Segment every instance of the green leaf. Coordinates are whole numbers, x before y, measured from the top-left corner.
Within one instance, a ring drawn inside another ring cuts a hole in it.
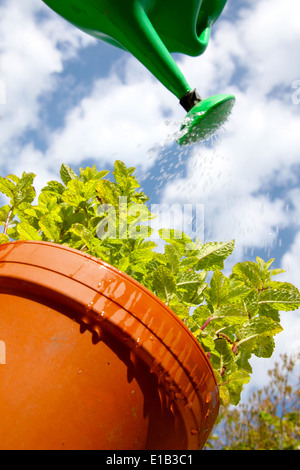
[[[180,265],[180,254],[177,249],[173,246],[169,245],[165,245],[165,254],[168,261],[168,266],[172,273],[175,274],[178,272]]]
[[[287,311],[298,309],[300,306],[300,295],[299,291],[296,287],[289,283],[285,282],[271,282],[266,290],[260,293],[259,298],[259,306],[263,308],[268,305],[278,310]]]
[[[47,214],[40,219],[38,224],[39,224],[40,229],[42,230],[44,234],[47,239],[47,241],[58,242],[60,237],[60,228],[57,222],[51,214]]]
[[[66,188],[65,187],[62,183],[58,182],[53,180],[54,181],[49,181],[45,187],[40,191],[44,192],[48,192],[56,196],[61,196],[64,192]]]
[[[84,183],[78,179],[70,179],[67,185],[68,189],[63,194],[62,198],[65,203],[77,208],[80,204],[81,202],[85,202],[84,191]]]
[[[3,244],[8,243],[10,241],[8,236],[5,234],[1,233],[0,236],[0,245]]]
[[[7,178],[9,177],[3,178],[5,177],[0,176],[0,192],[4,194],[11,199],[14,197],[15,189],[15,184],[11,181]]]
[[[169,269],[164,266],[159,266],[153,274],[153,290],[163,301],[168,302],[169,300],[176,291],[176,281],[174,276]]]
[[[227,302],[230,290],[229,279],[225,277],[221,271],[217,270],[214,273],[211,279],[210,288],[206,289],[205,295],[209,303],[215,307],[218,307],[223,304]]]
[[[58,209],[58,201],[57,196],[52,194],[52,192],[44,191],[46,192],[41,192],[41,193],[38,198],[39,205],[39,209],[43,209],[44,214],[48,212],[51,212]]]
[[[222,318],[227,317],[232,319],[231,321],[235,321],[231,317],[246,317],[247,315],[242,305],[235,304],[231,304],[227,303],[229,304],[223,304],[218,307],[215,308],[214,313],[214,317],[218,318]]]
[[[220,386],[219,387],[219,395],[221,404],[225,407],[227,407],[230,403],[230,395],[229,391],[227,387],[223,385],[222,385]]]
[[[215,340],[215,349],[218,353],[218,365],[217,367],[221,375],[225,370],[227,375],[231,373],[237,369],[237,366],[235,362],[235,357],[233,351],[232,353],[231,345],[226,340],[222,338],[219,338]],[[215,361],[214,368],[216,368],[216,363]]]
[[[35,177],[36,175],[32,173],[29,173],[23,172],[22,176],[19,180],[16,186],[13,199],[13,203],[15,206],[25,202],[31,203],[34,199],[36,195],[35,189],[34,189],[32,185]]]
[[[204,298],[203,296],[203,292],[207,285],[205,282],[206,272],[198,273],[191,271],[185,272],[179,272],[176,278],[177,291],[181,301],[188,303],[191,305],[196,305],[202,302]]]
[[[66,164],[62,164],[60,171],[60,175],[63,182],[66,186],[71,180],[75,179],[78,179],[78,177],[76,173]]]
[[[127,168],[125,164],[118,160],[115,163],[115,168],[113,172],[115,179],[117,185],[119,189],[122,196],[128,197],[128,203],[131,202],[142,203],[147,201],[148,197],[142,192],[136,192],[136,189],[140,187],[140,186],[133,174],[135,169],[134,167]]]
[[[35,197],[35,190],[32,185],[35,176],[33,173],[29,173],[23,172],[22,176],[23,177],[19,178],[15,175],[8,175],[6,178],[0,177],[0,192],[1,192],[10,198],[11,205],[15,207],[24,202],[32,202]]]
[[[108,173],[109,175],[109,170],[98,171],[95,165],[94,164],[91,168],[89,167],[84,168],[86,169],[81,168],[79,169],[80,173],[80,177],[85,183],[91,180],[98,180],[104,178]]]
[[[241,393],[243,389],[244,385],[248,383],[250,379],[250,374],[246,371],[241,369],[231,373],[229,376],[226,376],[226,386],[228,390],[230,398],[230,402],[231,404],[236,406],[240,401],[241,397]]]
[[[192,241],[190,237],[183,232],[179,230],[162,228],[158,232],[160,237],[169,244],[175,247],[182,256],[186,251],[195,247],[195,245]]]
[[[271,357],[274,349],[274,343],[273,336],[281,332],[282,328],[280,324],[267,317],[254,317],[251,321],[245,322],[243,326],[237,330],[237,336],[239,340],[238,344],[238,348],[243,348],[259,357],[264,357],[266,358]]]
[[[200,245],[194,254],[192,255],[197,257],[198,261],[196,268],[196,270],[204,269],[206,271],[218,269],[222,269],[224,266],[224,261],[232,252],[234,248],[235,240],[230,240],[232,241],[221,243],[217,243],[217,242]]]
[[[245,284],[258,290],[262,290],[264,287],[266,278],[266,274],[264,270],[262,270],[260,266],[254,262],[247,261],[242,263],[238,263],[234,266],[232,271],[233,273],[231,277],[235,279],[238,279],[244,282]]]
[[[116,208],[120,207],[119,206],[119,198],[121,195],[120,189],[119,189],[117,184],[114,183],[104,179],[105,180],[100,180],[97,186],[96,190],[101,204],[110,204]]]
[[[6,223],[8,215],[11,209],[11,206],[9,205],[5,205],[0,208],[0,225],[4,225]]]
[[[188,318],[189,316],[189,309],[181,303],[179,303],[175,300],[171,300],[169,304],[169,306],[178,316],[180,318],[183,320]]]
[[[19,235],[19,239],[22,240],[35,240],[39,241],[43,239],[42,238],[39,234],[39,233],[36,229],[26,222],[22,222],[17,225],[17,231]]]

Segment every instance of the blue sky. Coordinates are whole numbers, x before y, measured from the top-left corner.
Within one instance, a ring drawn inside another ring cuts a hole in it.
[[[204,97],[219,93],[234,93],[237,99],[230,121],[215,138],[208,142],[182,149],[174,141],[185,113],[174,96],[159,83],[146,69],[127,53],[87,36],[60,18],[40,0],[0,0],[0,80],[2,92],[0,96],[0,175],[32,171],[37,174],[36,185],[38,190],[50,179],[58,178],[60,166],[64,161],[74,168],[95,163],[99,169],[111,169],[116,158],[135,168],[151,203],[173,205],[196,204],[204,206],[205,241],[223,241],[236,238],[236,251],[225,267],[228,272],[235,262],[260,256],[266,259],[274,256],[276,266],[286,269],[285,279],[300,287],[300,56],[300,0],[229,0],[222,16],[215,25],[210,43],[205,53],[198,58],[176,55],[176,60],[189,82]],[[277,338],[274,359],[282,352],[292,353],[300,349],[299,330],[299,311],[282,314],[283,332]],[[266,370],[273,361],[260,359],[253,362],[255,370],[252,385],[263,384],[266,379]],[[3,95],[3,85],[5,89],[5,105]]]

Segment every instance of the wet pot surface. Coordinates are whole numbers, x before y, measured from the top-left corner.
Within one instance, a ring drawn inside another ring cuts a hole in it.
[[[176,316],[153,295],[129,277],[100,261],[73,250],[52,244],[37,242],[21,242],[0,246],[0,449],[191,449],[201,447],[213,425],[218,411],[218,392],[213,373],[205,355],[190,333]]]

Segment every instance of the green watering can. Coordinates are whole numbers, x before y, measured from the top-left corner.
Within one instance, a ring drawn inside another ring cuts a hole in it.
[[[132,54],[171,92],[179,99],[187,114],[182,126],[178,143],[182,145],[205,139],[214,133],[228,119],[236,98],[232,95],[215,95],[206,99],[202,100],[195,89],[191,88],[170,53],[177,52],[193,56],[198,56],[204,52],[208,44],[211,28],[221,13],[227,0],[74,0],[42,0],[51,8],[77,27],[89,34],[108,43],[128,51]]]

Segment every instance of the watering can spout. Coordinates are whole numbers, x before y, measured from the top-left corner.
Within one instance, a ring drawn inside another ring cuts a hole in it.
[[[202,100],[195,90],[190,86],[171,54],[173,51],[196,56],[203,53],[208,44],[211,27],[221,13],[227,0],[189,0],[188,4],[179,0],[43,0],[47,5],[70,22],[87,33],[118,47],[125,49],[138,59],[167,89],[177,97],[184,108],[192,118],[193,110],[197,113],[197,127],[202,126],[209,110],[206,105],[211,104],[210,100],[199,110]],[[185,121],[184,128],[186,133],[190,134],[190,126]],[[198,133],[195,140],[205,137],[206,133]],[[213,105],[219,107],[219,99]],[[231,94],[227,101],[233,102]],[[185,143],[193,142],[188,138]],[[182,139],[177,142],[184,144]]]

